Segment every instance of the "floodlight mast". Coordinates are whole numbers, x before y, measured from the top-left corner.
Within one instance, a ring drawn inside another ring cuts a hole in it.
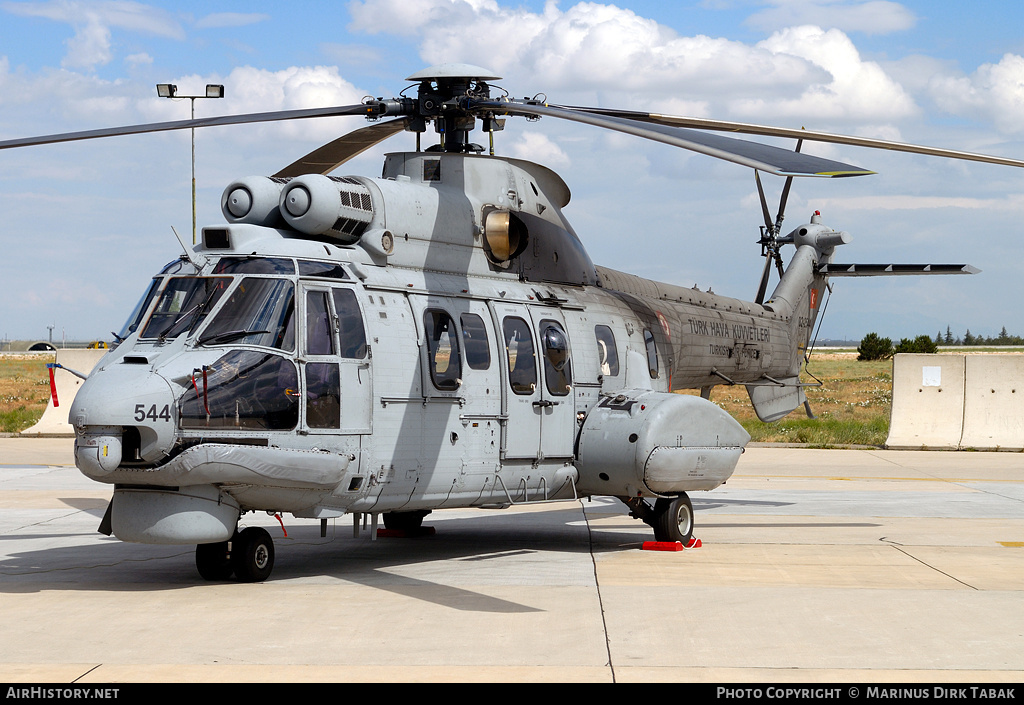
[[[168,98],[184,98],[190,100],[191,108],[191,119],[195,120],[195,113],[194,108],[196,99],[209,98],[224,98],[224,86],[219,84],[207,84],[204,95],[189,96],[177,95],[177,85],[171,84],[157,84],[156,88],[159,97]],[[191,188],[192,204],[192,242],[196,245],[196,189],[195,166],[195,128],[191,127],[191,178],[192,184]]]

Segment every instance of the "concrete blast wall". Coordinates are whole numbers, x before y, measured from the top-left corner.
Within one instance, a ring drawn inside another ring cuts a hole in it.
[[[20,436],[74,436],[74,430],[67,419],[72,403],[83,380],[63,369],[54,369],[54,381],[57,392],[58,406],[54,406],[52,393],[45,411],[37,424],[21,432]],[[86,375],[90,374],[102,356],[109,351],[101,349],[59,349],[56,353],[56,363]]]
[[[893,396],[889,435],[885,447],[896,449],[941,449],[1024,450],[1024,355],[950,355],[900,354],[894,359]]]

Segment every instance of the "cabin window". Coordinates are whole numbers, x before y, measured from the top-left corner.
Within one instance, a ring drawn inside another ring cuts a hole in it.
[[[205,384],[198,372],[194,372],[191,387],[181,399],[180,418],[182,427],[194,429],[232,429],[291,430],[298,424],[299,404],[298,376],[295,364],[280,355],[251,351],[231,351],[206,368]]]
[[[336,429],[340,427],[341,402],[340,372],[338,363],[316,362],[309,362],[304,365],[306,388],[306,424],[309,428],[322,429]]]
[[[354,291],[350,289],[338,288],[332,290],[340,337],[340,356],[349,359],[362,359],[366,357],[368,348],[363,321]]]
[[[488,369],[490,364],[490,349],[486,329],[482,318],[477,314],[466,313],[461,316],[461,321],[467,364],[471,369],[482,370]]]
[[[504,343],[507,355],[509,383],[513,392],[518,395],[532,395],[536,389],[537,373],[533,340],[529,325],[523,319],[516,317],[506,317],[503,322]]]
[[[617,376],[619,373],[619,365],[615,340],[614,335],[610,327],[606,325],[597,325],[595,328],[595,334],[597,342],[599,356],[600,374],[606,376]]]
[[[240,281],[225,303],[198,340],[199,345],[212,345],[233,343],[274,348],[284,350],[295,350],[295,317],[294,284],[289,280],[247,277]]]
[[[233,281],[228,277],[172,277],[168,281],[142,333],[141,338],[174,338],[187,331],[191,332],[197,328]]]
[[[308,291],[306,297],[306,354],[311,355],[331,355],[335,354],[334,339],[329,308],[327,291]]]
[[[424,325],[427,342],[427,353],[431,379],[435,387],[442,391],[456,391],[461,383],[461,361],[457,336],[454,322],[449,314],[443,310],[429,309],[424,314]]]
[[[543,353],[546,389],[554,396],[564,396],[569,394],[571,387],[571,366],[569,346],[566,334],[558,323],[548,320],[540,324]]]
[[[659,377],[659,372],[656,345],[654,337],[650,330],[644,329],[644,335],[645,345],[650,377],[655,380]]]

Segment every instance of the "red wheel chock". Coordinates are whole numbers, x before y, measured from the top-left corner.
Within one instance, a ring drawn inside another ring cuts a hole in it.
[[[669,542],[647,541],[642,544],[642,550],[663,551],[680,551],[702,547],[701,539],[691,538],[688,544],[684,547],[682,543],[678,541],[674,542]]]

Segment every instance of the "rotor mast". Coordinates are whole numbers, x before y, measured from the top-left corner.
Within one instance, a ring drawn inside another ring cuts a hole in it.
[[[453,153],[480,152],[484,148],[469,141],[469,135],[475,127],[476,117],[467,107],[469,99],[490,100],[490,88],[487,82],[501,78],[482,68],[467,64],[444,64],[425,69],[405,79],[418,82],[418,93],[413,114],[406,129],[419,133],[426,131],[426,124],[433,121],[435,130],[440,135],[440,144],[430,149]],[[491,132],[500,128],[499,121],[484,116],[484,131]]]

